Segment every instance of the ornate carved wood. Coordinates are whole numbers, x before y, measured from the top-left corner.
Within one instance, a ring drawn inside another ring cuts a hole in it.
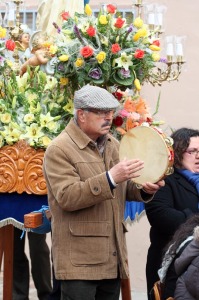
[[[0,193],[7,193],[16,192],[20,194],[24,192],[31,194],[35,194],[42,195],[47,194],[46,183],[43,174],[42,168],[44,153],[44,149],[35,149],[31,147],[23,140],[22,140],[11,146],[8,145],[0,148]]]

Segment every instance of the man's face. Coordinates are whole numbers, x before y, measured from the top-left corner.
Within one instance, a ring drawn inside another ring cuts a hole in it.
[[[110,129],[115,111],[113,110],[102,110],[90,109],[88,110],[78,110],[78,113],[79,119],[78,123],[80,127],[92,140],[96,141],[98,137],[99,137],[108,133]]]

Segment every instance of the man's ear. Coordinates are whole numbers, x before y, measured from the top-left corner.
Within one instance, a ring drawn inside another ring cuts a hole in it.
[[[85,113],[87,112],[83,111],[85,110],[79,109],[77,111],[77,120],[78,118],[79,122],[84,123],[85,121]]]

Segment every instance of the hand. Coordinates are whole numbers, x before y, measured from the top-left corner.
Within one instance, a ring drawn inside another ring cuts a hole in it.
[[[144,167],[144,162],[139,160],[140,159],[134,159],[130,160],[124,159],[124,160],[120,162],[110,169],[109,171],[115,183],[118,183],[123,182],[130,179],[135,178],[140,176],[138,172]]]
[[[149,194],[153,194],[157,192],[159,189],[165,185],[165,181],[163,180],[158,181],[157,183],[153,183],[147,182],[143,184],[142,185],[142,190],[147,193]]]

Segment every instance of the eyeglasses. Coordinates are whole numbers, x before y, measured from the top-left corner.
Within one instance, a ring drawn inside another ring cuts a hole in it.
[[[197,149],[189,149],[191,150],[186,150],[185,152],[191,155],[196,156],[199,154],[199,150]]]
[[[104,118],[110,115],[111,115],[112,118],[113,114],[114,116],[115,110],[100,110],[90,109],[86,109],[86,111],[91,112],[97,115],[102,118]]]

